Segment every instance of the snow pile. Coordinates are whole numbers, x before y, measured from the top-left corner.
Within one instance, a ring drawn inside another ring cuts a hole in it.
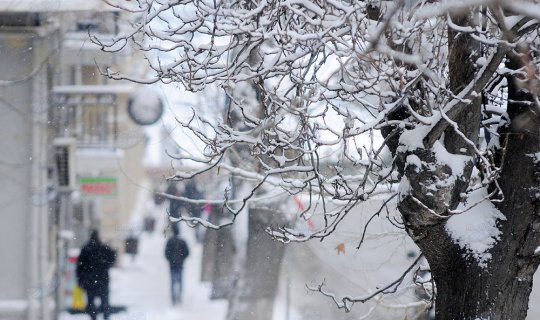
[[[417,149],[421,149],[424,148],[423,140],[430,131],[432,129],[431,126],[419,126],[415,128],[410,130],[404,130],[399,139],[399,143],[398,152],[413,151]]]
[[[497,220],[507,220],[502,213],[489,201],[486,188],[480,188],[470,193],[466,204],[462,204],[456,209],[464,213],[454,215],[447,221],[446,230],[452,238],[460,247],[464,249],[478,261],[479,266],[486,267],[488,262],[491,258],[491,254],[487,252],[499,239],[501,232],[497,226]]]
[[[401,178],[398,190],[400,200],[403,200],[406,196],[410,194],[412,188],[409,180],[404,174]]]
[[[454,154],[448,152],[440,141],[436,141],[433,146],[433,151],[435,154],[438,163],[446,165],[451,169],[452,175],[457,176],[462,176],[465,169],[466,164],[471,162],[471,158],[470,156]]]
[[[527,154],[527,156],[528,156],[532,158],[533,158],[534,163],[539,163],[540,161],[540,152],[536,152],[538,153],[531,154]]]

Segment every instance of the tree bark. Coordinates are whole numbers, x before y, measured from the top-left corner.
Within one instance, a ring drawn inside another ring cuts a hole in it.
[[[218,243],[218,230],[207,228],[205,231],[203,239],[203,247],[201,263],[201,281],[212,281],[214,268],[216,267],[216,259]],[[208,220],[211,224],[215,224],[218,222],[218,218],[221,212],[220,207],[213,205]]]
[[[489,268],[480,270],[478,266],[473,263],[459,263],[458,269],[449,270],[447,274],[434,273],[437,289],[436,306],[436,320],[454,320],[495,319],[499,320],[508,319],[525,319],[527,312],[529,296],[532,284],[532,277],[524,279],[519,276],[519,267],[515,264],[508,265],[492,263]]]
[[[212,281],[212,289],[210,299],[228,299],[232,293],[234,286],[234,260],[235,250],[236,250],[232,233],[231,228],[226,227],[216,231],[217,235],[217,239],[215,247],[215,260],[213,264]]]
[[[402,172],[410,184],[410,193],[403,196],[398,205],[407,231],[424,254],[429,264],[436,287],[436,303],[435,308],[437,320],[470,320],[477,319],[520,320],[526,317],[533,276],[539,264],[539,255],[535,252],[540,244],[540,210],[538,206],[540,195],[540,132],[538,124],[524,129],[512,124],[500,133],[501,139],[499,184],[505,199],[496,205],[507,219],[499,223],[501,234],[496,244],[488,252],[492,258],[482,267],[452,240],[445,228],[448,212],[459,204],[461,195],[469,184],[472,164],[457,183],[439,188],[431,193],[425,188],[437,180],[445,180],[451,172],[447,166],[438,164],[431,150],[415,150],[414,154],[423,162],[429,164],[422,168],[404,167]],[[470,82],[474,76],[472,59],[475,48],[468,35],[456,33],[449,30],[449,57],[450,85],[453,92],[457,93],[463,85]],[[508,114],[512,122],[525,116],[536,117],[528,108],[534,100],[531,94],[517,84],[514,78],[508,76]],[[477,141],[480,122],[480,102],[476,100],[457,119],[462,133],[472,141]],[[471,149],[451,128],[445,131],[444,144],[448,151],[455,154],[473,155]],[[508,69],[516,70],[521,67],[519,59],[510,55],[507,64]],[[466,26],[467,17],[453,17],[453,21]],[[406,160],[407,154],[397,155]]]
[[[530,293],[532,289],[533,276],[539,264],[539,255],[534,253],[540,244],[540,216],[539,199],[540,183],[538,178],[540,171],[540,128],[537,126],[525,129],[511,124],[501,135],[502,150],[500,156],[501,175],[499,181],[505,199],[496,206],[506,216],[506,221],[501,222],[502,236],[491,251],[492,258],[487,268],[482,269],[473,261],[468,261],[455,245],[450,250],[441,254],[448,256],[445,260],[435,255],[434,248],[427,241],[422,241],[424,247],[428,247],[429,262],[433,262],[432,269],[437,288],[436,312],[438,320],[477,319],[517,320],[526,318]],[[508,112],[511,122],[529,112],[528,102],[533,101],[532,96],[516,84],[516,79],[508,77]],[[506,67],[515,70],[521,67],[517,57],[510,57]]]
[[[278,241],[273,240],[265,231],[268,226],[277,225],[286,225],[287,222],[282,213],[275,210],[263,208],[250,209],[249,216],[249,230],[246,263],[243,273],[240,277],[230,302],[227,320],[271,320],[273,315],[273,306],[279,280],[280,271],[285,248],[284,244]]]

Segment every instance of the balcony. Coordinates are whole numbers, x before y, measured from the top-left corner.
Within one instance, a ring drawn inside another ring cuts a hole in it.
[[[128,97],[132,90],[132,86],[128,85],[79,85],[77,86],[57,86],[52,89],[52,124],[56,130],[56,137],[72,137],[76,139],[78,148],[116,149],[118,145],[119,129],[124,115]]]

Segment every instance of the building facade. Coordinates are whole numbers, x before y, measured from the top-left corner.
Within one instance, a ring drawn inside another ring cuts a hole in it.
[[[108,66],[130,71],[131,53],[127,51],[118,54],[106,55],[88,41],[88,31],[104,37],[118,33],[121,22],[121,15],[101,1],[57,1],[54,6],[45,2],[0,0],[0,9],[0,172],[0,282],[0,319],[54,319],[58,313],[69,307],[70,278],[74,277],[68,259],[85,242],[90,229],[100,229],[103,239],[121,251],[123,242],[129,227],[129,221],[144,178],[143,158],[146,138],[143,129],[129,118],[126,107],[135,88],[132,84],[110,82],[100,74],[100,69]]]

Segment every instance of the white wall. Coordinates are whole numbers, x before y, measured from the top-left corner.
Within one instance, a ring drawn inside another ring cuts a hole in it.
[[[55,31],[44,27],[28,29],[3,27],[0,34],[0,131],[0,251],[0,319],[35,319],[41,313],[51,312],[39,306],[40,302],[47,300],[40,292],[51,284],[45,277],[51,267],[49,263],[47,234],[49,215],[47,200],[47,70],[47,61],[55,42]]]

